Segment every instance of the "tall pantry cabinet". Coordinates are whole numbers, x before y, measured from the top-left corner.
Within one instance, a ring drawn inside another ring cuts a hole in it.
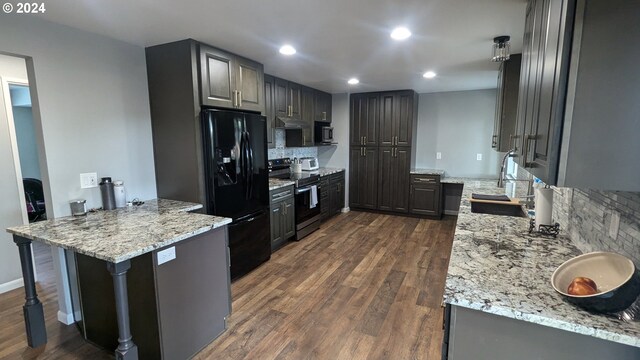
[[[417,123],[417,109],[418,101],[417,94],[411,90],[352,94],[350,101],[350,207],[356,209],[367,209],[403,213],[407,213],[409,209],[409,177],[412,161],[415,157],[415,134]]]

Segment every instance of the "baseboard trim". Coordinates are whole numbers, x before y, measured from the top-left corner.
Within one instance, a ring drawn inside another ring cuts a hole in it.
[[[342,214],[343,213],[346,213],[350,211],[350,208],[349,207],[345,207],[341,209]]]
[[[445,215],[452,215],[456,216],[460,213],[458,211],[450,210],[444,210],[443,213]]]
[[[58,321],[66,325],[70,325],[74,323],[74,315],[72,314],[68,314],[61,311],[58,311],[57,315]]]
[[[1,284],[0,285],[0,294],[3,293],[19,288],[24,286],[23,279],[24,278],[21,278]]]

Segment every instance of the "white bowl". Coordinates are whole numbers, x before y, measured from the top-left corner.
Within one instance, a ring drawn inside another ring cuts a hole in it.
[[[556,291],[564,296],[571,302],[586,309],[599,312],[611,313],[623,310],[629,306],[638,296],[640,292],[640,276],[634,276],[636,272],[634,263],[629,259],[619,254],[606,252],[593,252],[574,257],[561,265],[555,270],[551,278],[551,284]],[[590,295],[572,295],[567,292],[567,288],[575,277],[586,277],[592,279],[597,285],[597,293]]]

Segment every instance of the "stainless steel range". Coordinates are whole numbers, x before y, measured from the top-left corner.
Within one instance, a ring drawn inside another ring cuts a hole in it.
[[[306,236],[319,228],[321,218],[320,201],[320,177],[318,173],[313,171],[304,171],[300,173],[293,173],[290,171],[291,159],[287,158],[268,160],[269,178],[288,179],[295,182],[295,202],[296,240],[300,240]]]

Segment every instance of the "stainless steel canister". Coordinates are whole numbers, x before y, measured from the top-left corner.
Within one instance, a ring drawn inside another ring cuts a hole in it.
[[[70,206],[72,215],[75,216],[82,216],[87,214],[86,205],[86,200],[73,200],[75,201],[70,201]]]

